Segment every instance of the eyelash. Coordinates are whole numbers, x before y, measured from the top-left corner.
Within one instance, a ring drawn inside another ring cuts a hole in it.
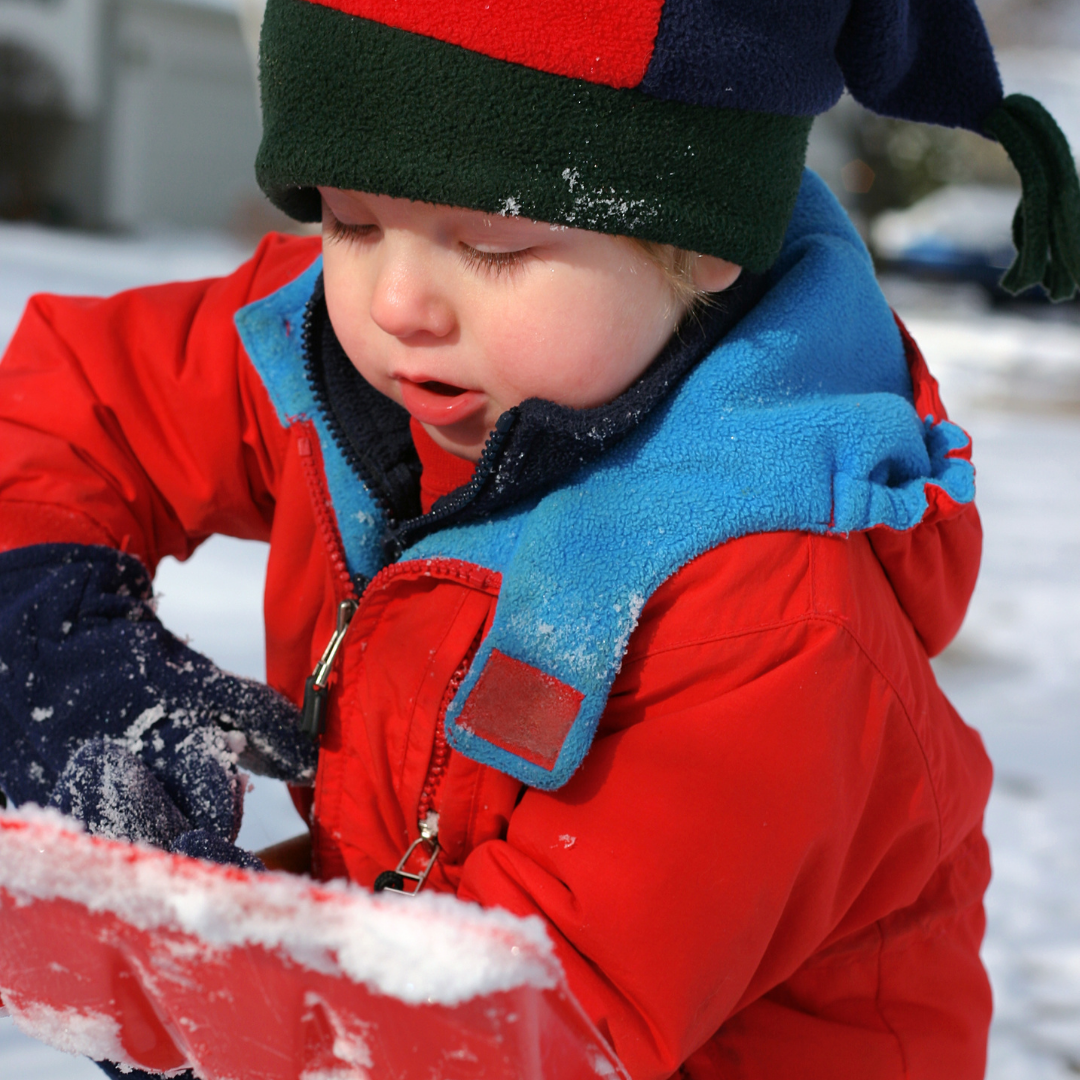
[[[504,272],[511,274],[522,266],[530,254],[529,249],[503,252],[483,252],[462,243],[460,253],[463,261],[467,267],[490,273],[497,277]]]
[[[364,239],[376,227],[372,225],[354,224],[346,224],[340,221],[336,217],[330,216],[327,226],[328,238],[334,241],[354,242]]]
[[[491,273],[497,277],[503,273],[511,274],[522,266],[530,255],[529,249],[503,252],[484,252],[465,244],[460,244],[460,255],[463,262],[467,267],[480,271]],[[355,242],[364,240],[376,227],[368,224],[346,224],[329,215],[327,230],[329,239],[336,242]]]

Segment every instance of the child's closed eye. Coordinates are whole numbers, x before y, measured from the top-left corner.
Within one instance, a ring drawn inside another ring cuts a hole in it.
[[[354,242],[368,238],[378,227],[371,224],[357,224],[343,223],[331,214],[327,214],[324,218],[324,232],[328,239],[335,241]]]
[[[511,274],[522,266],[532,254],[531,248],[508,251],[486,251],[461,243],[459,248],[463,262],[468,267],[498,276],[504,272]]]

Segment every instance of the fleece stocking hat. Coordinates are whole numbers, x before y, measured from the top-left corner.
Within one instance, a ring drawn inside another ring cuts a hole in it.
[[[797,196],[811,120],[836,102],[845,87],[863,104],[884,115],[969,129],[1002,142],[1022,176],[1023,192],[1014,227],[1019,255],[1003,282],[1014,291],[1042,282],[1056,299],[1073,295],[1080,280],[1080,187],[1068,143],[1039,103],[1018,94],[1005,98],[988,37],[972,0],[269,0],[262,33],[261,71],[264,135],[257,162],[258,181],[273,203],[298,220],[319,219],[318,185],[367,191],[628,235],[720,256],[760,272],[777,257]]]

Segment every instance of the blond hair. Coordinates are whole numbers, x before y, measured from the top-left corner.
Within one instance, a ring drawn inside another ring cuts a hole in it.
[[[709,294],[694,282],[693,271],[694,253],[674,246],[633,237],[628,237],[629,242],[642,253],[646,258],[660,269],[672,292],[675,301],[686,315],[708,302]]]

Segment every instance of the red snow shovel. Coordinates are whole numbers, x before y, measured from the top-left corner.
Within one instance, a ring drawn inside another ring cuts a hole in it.
[[[202,1080],[480,1080],[572,1080],[628,1076],[569,992],[542,923],[438,896],[378,897],[350,884],[319,885],[283,874],[256,874],[89,836],[52,811],[0,812],[0,995],[23,1031],[62,1050],[163,1073],[188,1067]]]

